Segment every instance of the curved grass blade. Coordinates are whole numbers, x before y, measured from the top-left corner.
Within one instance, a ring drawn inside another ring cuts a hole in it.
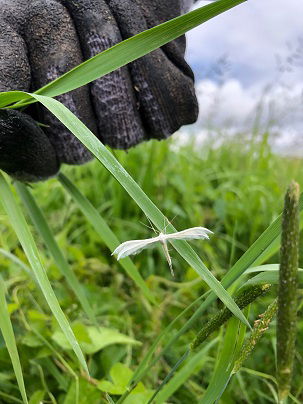
[[[90,202],[74,185],[66,176],[60,173],[58,179],[64,188],[70,195],[78,205],[82,212],[86,217],[100,237],[112,252],[120,243],[116,236],[112,231],[96,209]],[[129,276],[141,290],[144,295],[148,299],[154,304],[156,303],[154,297],[140,274],[130,258],[125,259],[120,261],[119,262]]]
[[[263,283],[278,284],[279,278],[279,264],[267,264],[269,265],[265,265],[251,268],[244,273],[244,275],[251,273],[261,272],[259,274],[248,280],[243,284],[241,288],[250,285],[262,284]],[[303,270],[302,268],[298,268],[298,280],[301,287],[303,284]]]
[[[73,291],[79,300],[84,310],[91,322],[97,326],[98,325],[93,311],[85,295],[81,285],[74,273],[71,269],[67,261],[59,247],[48,225],[44,216],[33,197],[26,186],[20,182],[16,182],[15,186],[22,201],[35,227],[40,234],[59,269]]]
[[[212,404],[218,401],[223,393],[227,386],[232,375],[233,365],[236,355],[239,349],[239,338],[242,343],[242,338],[238,337],[240,323],[236,318],[232,318],[229,322],[223,341],[222,351],[219,353],[216,367],[213,375],[205,394],[199,404]]]
[[[46,272],[41,262],[40,256],[32,235],[29,229],[23,214],[16,202],[11,190],[3,175],[0,172],[0,189],[1,201],[10,221],[10,222],[16,233],[31,266],[42,292],[52,312],[64,334],[71,345],[84,370],[88,373],[88,369],[85,360],[84,356],[71,328],[60,306],[53,290],[47,277]]]
[[[268,283],[272,285],[274,284],[278,284],[279,274],[279,272],[277,271],[275,271],[270,272],[265,272],[261,273],[250,279],[242,286],[244,287],[252,285],[256,285],[261,284]],[[303,279],[302,275],[301,278],[302,279]]]
[[[1,254],[8,259],[22,268],[27,274],[33,278],[34,278],[33,275],[31,268],[28,266],[16,256],[13,254],[1,248],[0,249],[0,254]]]
[[[28,403],[24,382],[21,364],[18,352],[15,338],[10,318],[6,301],[5,296],[6,290],[4,282],[0,276],[0,328],[8,351],[11,359],[14,371],[17,381],[22,398],[24,403]]]
[[[205,6],[140,33],[133,37],[123,41],[99,54],[85,62],[38,90],[37,94],[53,97],[73,90],[84,85],[117,69],[145,55],[184,34],[188,31],[218,15],[246,1],[247,0],[220,0]],[[0,94],[0,108],[13,102],[22,100],[29,98],[26,94],[14,93],[4,93]],[[21,103],[18,107],[26,105],[28,103]]]
[[[35,98],[41,103],[61,121],[92,153],[118,181],[147,216],[160,231],[163,227],[163,223],[169,223],[166,227],[168,232],[172,233],[177,231],[169,222],[169,221],[147,196],[133,179],[112,154],[76,116],[67,108],[57,100],[47,97],[34,94],[30,95]],[[208,285],[223,303],[228,307],[231,312],[243,322],[250,327],[249,323],[229,294],[207,268],[187,242],[182,240],[172,240],[170,242],[177,251]]]

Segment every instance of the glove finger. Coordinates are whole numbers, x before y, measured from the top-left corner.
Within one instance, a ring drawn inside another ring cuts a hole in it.
[[[0,164],[0,168],[18,180],[28,182],[33,182],[45,179],[57,173],[60,165],[57,159],[55,151],[45,133],[39,128],[31,117],[18,111],[10,110],[2,110],[0,113],[0,147],[1,153]]]
[[[82,62],[83,58],[75,29],[72,21],[66,9],[59,3],[53,0],[38,0],[30,3],[28,20],[30,22],[25,29],[25,36],[28,48],[32,75],[32,89],[35,90],[60,76]],[[51,142],[54,146],[60,161],[69,164],[81,164],[91,159],[91,154],[73,134],[46,109],[42,108],[42,117],[39,119],[48,126],[45,130]],[[89,91],[87,87],[82,87],[69,93],[59,96],[58,99],[74,113],[95,133],[97,132],[95,125],[95,118],[89,96]]]
[[[22,38],[9,24],[2,20],[0,24],[0,91],[9,91],[13,90],[28,91],[30,86],[30,68],[27,57],[26,50],[26,44]]]
[[[104,143],[116,148],[121,148],[125,149],[138,143],[145,138],[145,134],[137,106],[137,101],[134,92],[133,84],[127,66],[94,81],[90,86],[91,92],[91,98],[93,102],[98,124],[99,136]],[[68,9],[76,25],[83,53],[86,59],[90,58],[121,41],[122,38],[117,24],[104,0],[80,0],[76,2],[65,0],[61,1]]]
[[[168,136],[185,124],[193,123],[197,118],[198,106],[195,94],[193,75],[189,67],[184,60],[184,38],[181,38],[143,57],[129,65],[133,84],[137,91],[137,97],[139,104],[139,108],[148,136],[160,139]],[[181,13],[176,7],[179,3],[175,0],[169,0],[168,5],[163,2],[153,0],[147,3],[142,0],[107,0],[111,10],[119,26],[123,39],[127,38],[151,27]],[[171,10],[175,10],[173,15]]]
[[[54,148],[49,141],[46,135],[30,117],[18,111],[8,111],[2,110],[0,114],[0,168],[19,180],[26,181],[37,181],[55,175],[59,169],[59,165]],[[0,15],[0,91],[8,91],[15,90],[28,91],[30,87],[31,76],[30,75],[30,68],[27,57],[26,45],[20,34],[22,26],[21,25],[22,19],[16,19],[15,15],[25,16],[25,6],[18,0],[18,3],[11,2],[2,5]],[[23,6],[21,15],[21,6]]]

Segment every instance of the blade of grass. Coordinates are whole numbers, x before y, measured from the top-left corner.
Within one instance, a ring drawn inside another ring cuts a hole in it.
[[[218,15],[246,1],[247,0],[220,0],[207,5],[145,31],[114,46],[108,49],[85,62],[38,90],[37,94],[53,97],[73,90],[86,84],[119,68],[145,55],[184,34],[188,31]],[[4,93],[0,94],[0,108],[13,102],[28,98],[29,97],[16,91],[15,93]],[[18,106],[23,106],[27,103],[23,103]]]
[[[152,396],[149,400],[147,404],[151,404],[154,403],[155,399],[158,395],[158,394],[175,373],[177,370],[181,365],[188,357],[190,353],[190,352],[188,349],[177,362],[166,377],[164,379],[160,385]]]
[[[94,313],[85,295],[81,285],[74,273],[71,269],[67,261],[57,243],[50,229],[42,212],[38,206],[35,200],[25,185],[16,181],[15,186],[20,197],[36,229],[40,234],[53,258],[58,268],[67,281],[71,289],[75,294],[79,300],[84,310],[91,322],[98,326]]]
[[[47,277],[46,272],[42,264],[38,250],[23,214],[16,202],[11,190],[3,175],[0,172],[0,191],[1,201],[10,221],[10,222],[16,233],[25,253],[34,273],[43,294],[62,331],[71,345],[84,370],[88,373],[88,369],[85,360],[84,356],[71,328],[69,323],[64,314],[60,306],[53,290]]]
[[[279,236],[275,238],[265,250],[260,255],[257,260],[254,261],[254,265],[256,266],[261,264],[266,261],[270,258],[277,252],[278,252],[280,245],[281,242],[280,235]]]
[[[4,403],[7,402],[20,403],[22,404],[23,402],[23,401],[16,398],[9,394],[3,393],[5,392],[0,391],[0,397],[7,400],[8,401],[3,401]]]
[[[216,368],[205,394],[200,402],[202,404],[212,404],[218,400],[221,396],[226,388],[231,377],[235,355],[238,350],[237,343],[238,345],[238,335],[240,323],[237,319],[233,318],[229,321],[226,332],[222,341],[223,344],[222,349],[218,356]]]
[[[82,212],[86,217],[100,237],[112,252],[120,243],[116,236],[109,227],[105,221],[90,202],[75,186],[66,176],[60,173],[58,179],[64,188],[71,196],[78,205]],[[141,290],[144,295],[154,304],[156,303],[154,297],[140,274],[130,258],[124,259],[119,261],[119,262],[129,276]]]
[[[270,258],[276,253],[277,253],[280,247],[281,239],[280,233],[272,242],[262,253],[256,261],[255,259],[254,265],[256,266],[261,264],[266,261]],[[302,230],[303,226],[303,216],[301,211],[300,224],[300,230]]]
[[[261,235],[252,245],[240,258],[227,273],[222,280],[222,282],[225,287],[229,287],[247,268],[254,266],[255,262],[258,260],[258,264],[260,264],[258,259],[268,247],[281,233],[281,227],[282,213],[277,218]],[[300,195],[299,208],[301,212],[303,208],[303,194]]]
[[[0,276],[0,328],[8,351],[11,359],[14,371],[17,381],[22,398],[24,403],[28,403],[24,382],[21,364],[18,352],[15,338],[9,314],[5,296],[6,290],[4,282]]]
[[[251,285],[262,284],[267,283],[274,284],[278,284],[279,276],[279,271],[277,270],[278,271],[273,271],[265,272],[261,273],[254,277],[248,280],[243,286],[244,287]],[[298,274],[299,276],[299,282],[300,288],[303,284],[303,272],[301,269]]]
[[[155,400],[155,404],[160,404],[166,402],[186,381],[194,374],[201,370],[202,366],[207,360],[206,354],[214,345],[218,343],[218,338],[215,338],[207,344],[198,352],[190,356],[185,364],[171,379],[162,389],[157,396]]]
[[[241,286],[244,287],[250,285],[266,283],[274,284],[278,284],[279,278],[279,264],[267,264],[269,265],[265,265],[251,268],[243,274],[245,275],[251,273],[260,272],[259,274],[248,280]],[[303,285],[303,269],[299,268],[298,269],[298,276],[299,286]]]
[[[47,97],[34,94],[30,94],[40,102],[60,120],[92,153],[118,181],[147,216],[159,230],[163,230],[163,223],[168,223],[166,229],[170,232],[175,232],[176,230],[162,213],[147,196],[133,179],[110,152],[76,116],[67,108],[57,100]],[[249,323],[229,294],[207,268],[187,242],[179,240],[170,242],[177,251],[208,285],[233,314],[250,327]]]
[[[13,254],[0,248],[0,254],[1,254],[8,259],[22,268],[29,276],[33,277],[33,274],[31,268],[28,266],[26,264]]]

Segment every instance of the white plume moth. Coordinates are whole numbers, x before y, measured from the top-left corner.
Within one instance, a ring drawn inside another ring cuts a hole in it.
[[[166,234],[161,232],[158,236],[147,239],[137,240],[132,240],[124,242],[117,247],[111,255],[117,255],[117,261],[128,256],[137,254],[144,249],[154,247],[158,242],[161,243],[173,277],[174,275],[172,265],[172,261],[168,251],[167,242],[171,240],[181,240],[204,239],[209,239],[208,235],[214,233],[207,228],[201,227],[194,227],[178,232]]]

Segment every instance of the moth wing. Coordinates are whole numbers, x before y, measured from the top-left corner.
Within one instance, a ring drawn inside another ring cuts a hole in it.
[[[187,229],[186,229],[182,231],[166,235],[168,240],[172,239],[173,240],[181,240],[200,239],[209,239],[208,233],[209,234],[213,234],[213,232],[206,228],[202,227],[195,227]]]
[[[112,254],[113,255],[117,255],[117,259],[119,260],[120,259],[128,256],[137,254],[146,248],[152,247],[159,241],[157,236],[153,238],[140,240],[133,240],[127,241],[121,244],[116,248]]]

